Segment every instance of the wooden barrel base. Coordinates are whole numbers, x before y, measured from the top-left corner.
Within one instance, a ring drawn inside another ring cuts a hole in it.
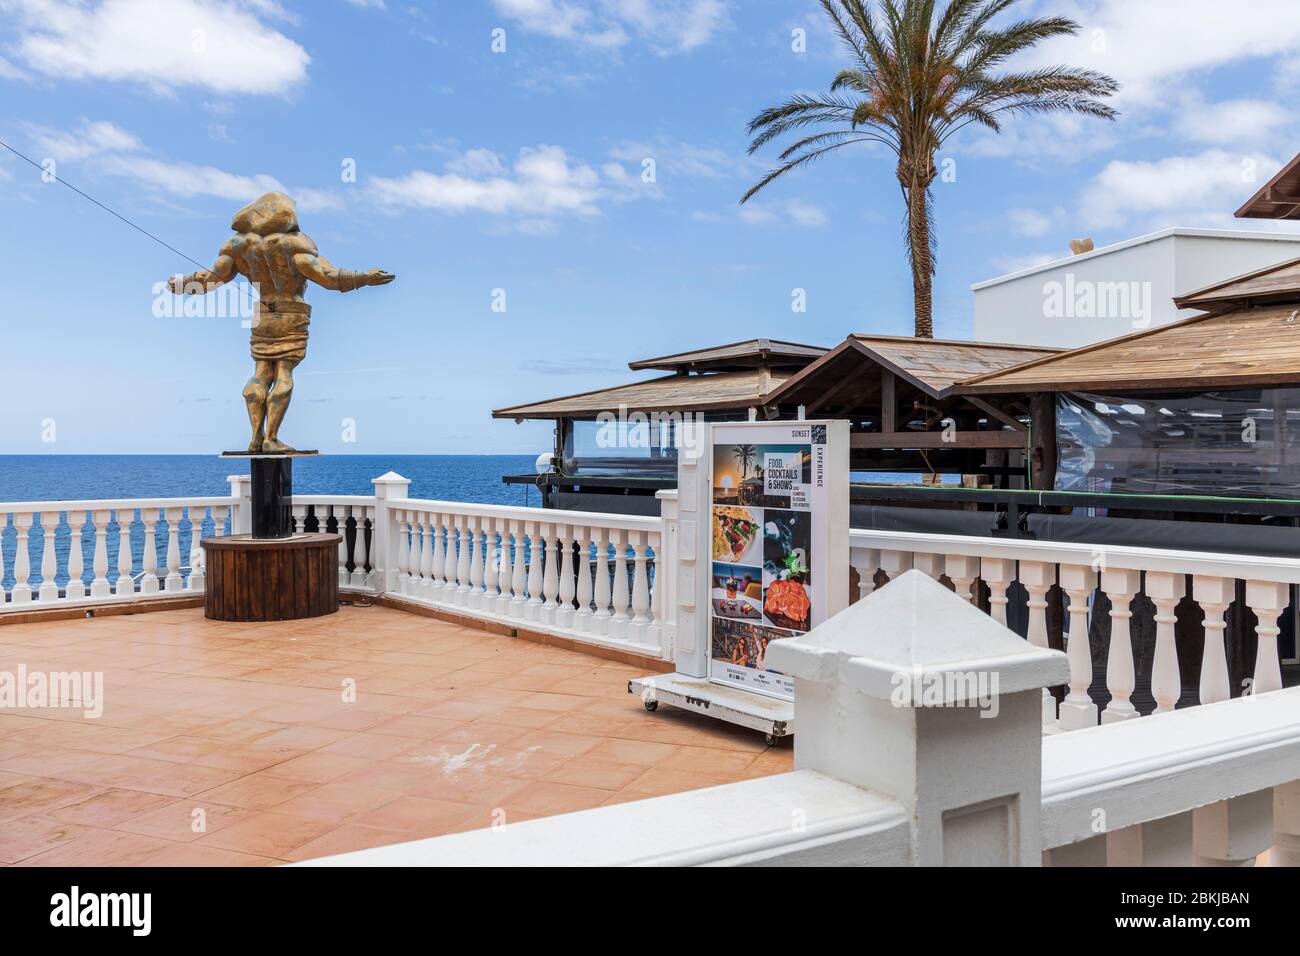
[[[326,533],[299,533],[285,538],[269,539],[240,535],[204,539],[201,543],[205,553],[206,565],[205,617],[213,620],[243,622],[295,620],[336,613],[338,607],[338,557],[339,535]]]

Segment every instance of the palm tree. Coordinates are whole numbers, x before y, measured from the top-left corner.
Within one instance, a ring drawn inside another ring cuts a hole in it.
[[[934,156],[949,136],[973,123],[999,132],[1002,119],[1020,113],[1068,112],[1113,119],[1117,112],[1099,99],[1115,92],[1119,85],[1109,76],[1088,70],[1057,66],[1018,72],[998,71],[1005,60],[1047,38],[1077,33],[1078,24],[1064,17],[1032,17],[995,28],[989,24],[1018,0],[949,0],[938,13],[939,0],[875,0],[875,14],[864,0],[819,0],[854,62],[836,76],[828,93],[820,95],[795,94],[780,106],[764,109],[749,123],[750,153],[789,131],[799,131],[800,138],[779,155],[783,164],[767,173],[741,200],[742,204],[778,177],[841,147],[862,143],[883,143],[896,155],[896,174],[905,204],[906,242],[914,289],[915,335],[932,338],[932,281],[935,253],[930,186],[937,174]]]
[[[757,447],[751,444],[739,444],[733,451],[733,457],[741,467],[742,471],[742,482],[749,477],[749,469],[755,462],[757,455]]]

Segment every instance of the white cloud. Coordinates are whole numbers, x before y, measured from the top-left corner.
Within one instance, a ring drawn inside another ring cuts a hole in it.
[[[616,48],[624,46],[635,37],[644,41],[657,53],[687,52],[706,43],[728,23],[728,0],[492,0],[496,10],[526,31],[561,39],[574,40],[598,48]]]
[[[1025,208],[1017,208],[1009,211],[1006,216],[1014,232],[1024,236],[1035,237],[1043,236],[1052,229],[1054,220],[1047,215],[1037,210]]]
[[[1224,145],[1267,141],[1272,134],[1290,120],[1290,113],[1278,104],[1256,99],[1239,99],[1208,103],[1195,94],[1188,96],[1180,103],[1174,125],[1177,132],[1186,139],[1197,142]]]
[[[1029,65],[1064,63],[1096,69],[1113,76],[1123,84],[1117,102],[1123,107],[1130,104],[1159,105],[1185,75],[1254,58],[1289,57],[1300,42],[1300,5],[1292,0],[1252,0],[1247,4],[1210,0],[1177,0],[1173,2],[1135,2],[1131,0],[1078,0],[1053,3],[1050,14],[1070,16],[1083,26],[1075,37],[1054,38],[1035,47],[1024,58]]]
[[[1281,164],[1277,158],[1264,155],[1211,149],[1196,155],[1172,156],[1152,161],[1113,161],[1107,164],[1084,190],[1080,211],[1084,224],[1096,228],[1119,228],[1135,222],[1151,228],[1181,225],[1199,226],[1230,221],[1232,211],[1253,194]]]
[[[0,11],[12,17],[18,39],[6,53],[37,73],[51,78],[135,82],[159,93],[172,93],[181,88],[197,87],[225,94],[282,94],[304,80],[310,57],[301,46],[264,22],[262,16],[292,19],[272,0],[103,0],[97,4],[67,0],[0,0]]]
[[[738,207],[732,215],[703,211],[695,211],[691,217],[695,222],[722,223],[738,220],[748,225],[763,226],[779,223],[791,224],[806,228],[825,226],[830,221],[823,209],[811,203],[797,199],[788,199],[780,202],[766,203],[752,201]]]
[[[83,119],[73,132],[28,125],[29,134],[38,151],[59,163],[85,161],[93,171],[131,180],[148,189],[183,198],[210,197],[245,203],[266,192],[281,191],[293,196],[300,210],[309,212],[342,208],[340,196],[324,190],[304,188],[288,189],[274,177],[266,174],[248,175],[233,173],[209,165],[168,161],[154,157],[138,138],[110,122]]]
[[[563,215],[594,216],[600,212],[601,202],[635,197],[640,178],[631,176],[620,166],[610,163],[598,169],[570,158],[562,147],[552,145],[521,148],[512,168],[497,154],[485,149],[468,150],[449,160],[443,173],[416,170],[397,178],[375,177],[370,183],[379,201],[388,207],[430,209],[451,213],[477,212],[516,218],[516,228],[525,231],[544,231],[553,217]]]
[[[639,167],[648,159],[653,159],[657,174],[661,172],[677,177],[716,179],[751,173],[763,167],[759,162],[742,153],[733,154],[717,147],[695,145],[665,137],[660,137],[654,140],[623,141],[611,149],[611,156],[618,160],[631,163]]]

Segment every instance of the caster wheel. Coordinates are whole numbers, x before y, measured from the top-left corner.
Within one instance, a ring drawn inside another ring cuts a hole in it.
[[[780,738],[771,733],[765,734],[765,743],[769,746],[774,747],[779,746]]]
[[[658,709],[658,702],[653,700],[648,700],[644,702],[645,711],[653,713]]]

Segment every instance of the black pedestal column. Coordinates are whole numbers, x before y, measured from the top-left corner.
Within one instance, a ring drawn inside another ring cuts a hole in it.
[[[251,482],[251,537],[262,539],[286,538],[293,533],[293,520],[291,504],[292,490],[292,457],[254,457],[250,459]]]

